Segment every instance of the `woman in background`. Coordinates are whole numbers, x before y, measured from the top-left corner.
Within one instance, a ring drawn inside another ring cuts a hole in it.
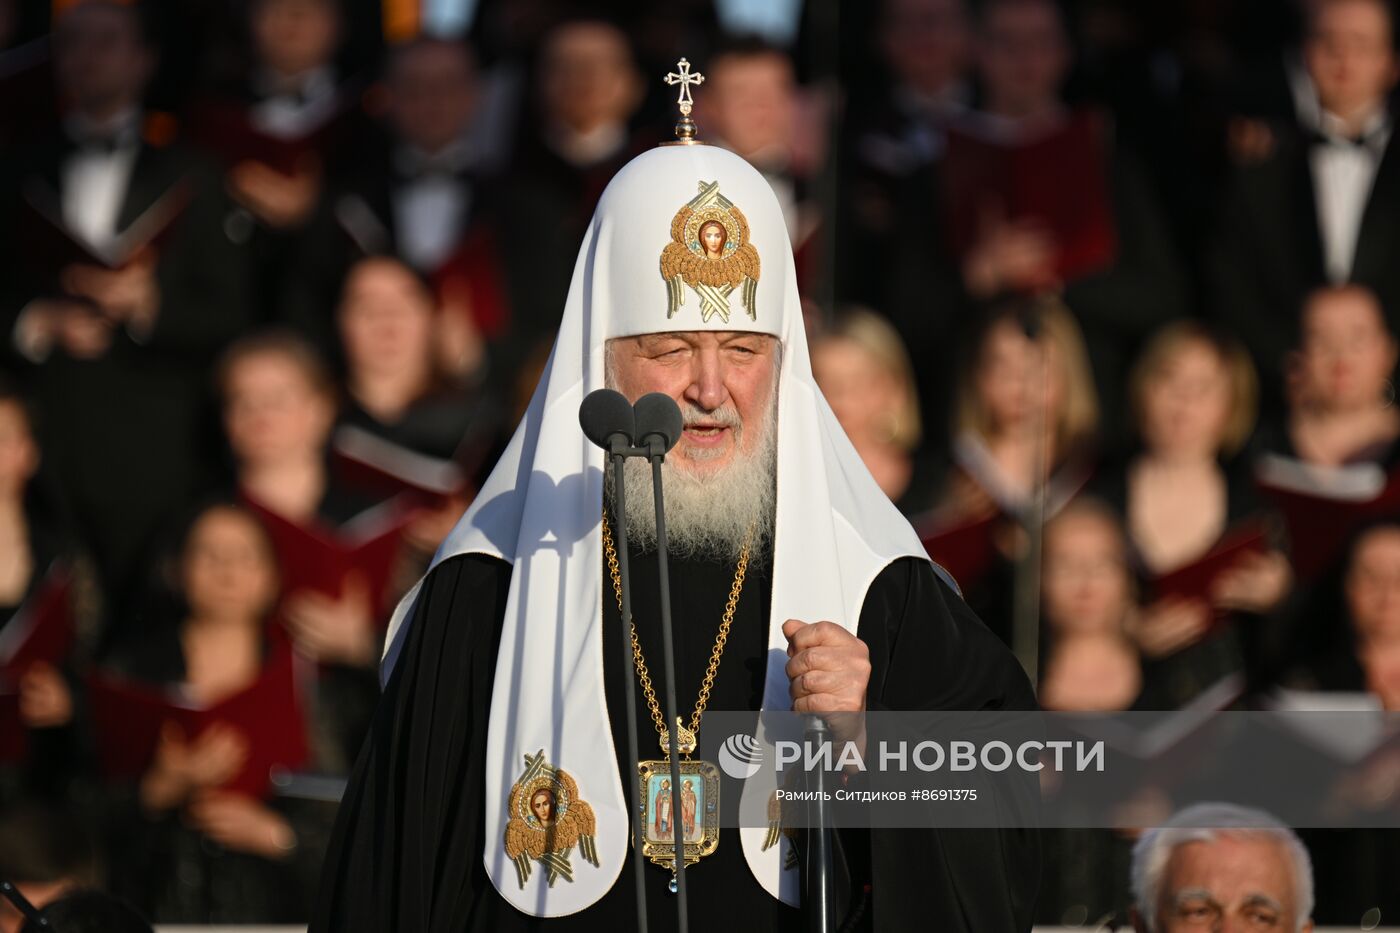
[[[377,664],[382,636],[381,623],[400,592],[403,531],[407,518],[396,504],[355,489],[338,480],[329,463],[329,440],[337,409],[336,387],[324,363],[308,343],[288,333],[270,331],[237,341],[226,353],[219,370],[225,429],[235,464],[237,495],[271,532],[282,578],[283,596],[278,615],[299,654],[316,663],[315,744],[330,773],[347,774],[366,733],[378,694]]]
[[[127,798],[116,807],[113,870],[116,887],[160,922],[192,923],[296,920],[305,916],[333,814],[333,805],[303,806],[269,798],[270,784],[257,793],[229,786],[250,759],[258,760],[258,746],[280,729],[302,730],[305,723],[264,720],[253,730],[217,720],[195,736],[186,734],[171,720],[162,725],[152,759]],[[291,685],[291,652],[280,631],[267,623],[279,597],[277,559],[267,533],[247,508],[222,502],[200,510],[188,528],[174,572],[182,611],[176,624],[163,630],[149,630],[116,652],[113,668],[130,681],[179,692],[196,707],[211,707],[281,675]],[[301,718],[301,710],[291,708],[285,714]],[[106,728],[120,729],[121,716]]]
[[[468,505],[478,473],[494,451],[501,424],[491,400],[460,381],[445,377],[437,364],[438,334],[434,324],[440,313],[430,287],[406,263],[391,257],[370,257],[355,264],[346,277],[337,316],[346,369],[345,397],[332,443],[338,455],[351,455],[367,435],[384,443],[375,447],[389,475],[381,490],[396,492],[404,488],[416,493],[423,507],[422,514],[406,527],[409,541],[429,558]],[[424,462],[394,454],[420,455],[452,480],[428,479],[407,468],[395,472],[397,461]],[[414,483],[434,485],[426,495]]]
[[[1237,622],[1249,625],[1276,608],[1288,594],[1293,579],[1286,555],[1266,544],[1269,527],[1248,473],[1236,459],[1252,432],[1257,404],[1257,381],[1244,348],[1195,322],[1178,322],[1160,331],[1148,344],[1131,373],[1129,399],[1140,442],[1137,450],[1115,467],[1101,471],[1094,484],[1095,492],[1119,511],[1127,533],[1132,563],[1149,595],[1154,579],[1204,559],[1231,534],[1258,534],[1261,550],[1241,554],[1199,598],[1166,599],[1133,632],[1148,659],[1148,676],[1156,704],[1179,705],[1221,677],[1244,666],[1245,644],[1233,626],[1211,630],[1218,612],[1234,611]]]
[[[853,309],[838,317],[834,323],[816,336],[811,349],[813,373],[825,397],[854,447],[886,495],[908,516],[918,516],[936,505],[936,474],[927,458],[918,455],[921,438],[920,410],[911,362],[897,331],[883,318],[868,309]]]
[[[40,797],[60,803],[84,770],[74,722],[77,712],[72,677],[97,649],[100,606],[95,570],[66,531],[51,496],[41,494],[40,453],[28,404],[18,392],[0,381],[0,637],[6,647],[0,658],[0,810],[23,798]]]
[[[1397,342],[1376,296],[1363,286],[1349,285],[1319,289],[1310,296],[1301,312],[1298,349],[1291,359],[1286,393],[1290,404],[1286,423],[1265,435],[1264,449],[1317,466],[1338,466],[1372,462],[1388,469],[1396,463],[1400,423],[1391,376],[1397,363]]]
[[[985,321],[971,355],[972,364],[962,373],[955,399],[954,473],[944,506],[962,514],[995,511],[1014,516],[1026,514],[1038,482],[1046,483],[1047,518],[1069,501],[1089,477],[1094,459],[1098,420],[1098,402],[1081,332],[1070,312],[1057,302],[1042,299],[1012,302],[999,307]]]
[[[1025,524],[1032,519],[1037,491],[1043,483],[1045,520],[1051,518],[1084,486],[1092,473],[1097,427],[1097,400],[1079,329],[1067,309],[1051,300],[1013,301],[997,307],[982,324],[958,383],[954,404],[953,466],[938,506],[925,525],[926,542],[934,559],[952,565],[970,605],[1004,641],[1011,642],[1016,563],[1026,552]]]

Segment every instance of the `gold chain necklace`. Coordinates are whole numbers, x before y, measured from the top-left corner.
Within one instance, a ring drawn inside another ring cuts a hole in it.
[[[752,536],[751,530],[742,548],[730,592],[688,729],[682,724],[678,715],[678,750],[687,757],[695,750],[700,725],[727,641],[746,576]],[[663,754],[669,757],[669,733],[641,649],[634,620],[626,620],[629,624],[635,669],[659,737]],[[623,607],[622,584],[617,553],[608,519],[605,513],[602,525],[603,546],[620,615]]]
[[[742,548],[731,589],[688,730],[677,715],[677,748],[683,759],[673,762],[670,758],[670,738],[641,649],[634,619],[623,620],[629,625],[634,667],[656,728],[665,759],[638,761],[641,794],[640,815],[643,855],[653,863],[671,870],[670,892],[677,892],[677,870],[676,835],[678,829],[682,838],[681,857],[688,866],[715,852],[719,839],[720,770],[714,763],[689,758],[697,747],[697,734],[726,644],[746,575],[754,531],[751,527]],[[602,543],[620,615],[623,607],[622,584],[618,556],[606,512],[602,524]],[[672,788],[673,771],[678,776],[679,786]]]

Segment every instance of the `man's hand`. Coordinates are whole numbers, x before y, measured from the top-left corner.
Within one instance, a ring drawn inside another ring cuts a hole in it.
[[[65,293],[88,300],[113,322],[138,330],[147,330],[153,325],[160,308],[160,289],[156,276],[154,256],[148,251],[138,256],[121,269],[112,270],[97,266],[78,264],[69,265],[62,270],[61,283]]]
[[[785,669],[789,679],[794,711],[801,713],[838,714],[825,717],[832,730],[835,743],[855,742],[859,752],[864,753],[864,719],[859,714],[864,712],[871,669],[868,648],[864,642],[838,625],[828,621],[809,623],[789,618],[781,629],[788,640],[788,662]]]
[[[99,308],[84,300],[58,298],[36,300],[25,308],[16,335],[16,342],[21,351],[36,361],[42,360],[55,344],[74,359],[89,360],[103,356],[111,346],[113,323]]]

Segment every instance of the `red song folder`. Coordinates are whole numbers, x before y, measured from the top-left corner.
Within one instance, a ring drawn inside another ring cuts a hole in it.
[[[45,573],[42,579],[0,633],[0,763],[11,763],[23,760],[28,749],[27,730],[19,714],[19,682],[29,668],[38,662],[60,667],[70,654],[74,639],[70,597],[71,576],[67,564],[56,560]]]
[[[1337,564],[1350,537],[1360,526],[1371,519],[1392,515],[1400,517],[1400,472],[1388,474],[1379,465],[1367,463],[1333,467],[1314,466],[1292,458],[1274,454],[1266,454],[1260,458],[1256,470],[1256,483],[1262,494],[1282,515],[1290,546],[1290,556],[1295,572],[1301,581],[1314,580]]]
[[[189,742],[196,739],[215,723],[224,723],[239,731],[248,742],[248,753],[241,770],[224,785],[224,789],[256,797],[268,796],[273,772],[304,767],[308,757],[308,744],[291,651],[285,641],[277,640],[257,680],[243,690],[213,704],[198,704],[176,687],[162,688],[118,678],[110,674],[94,673],[88,677],[89,698],[99,760],[103,772],[111,778],[138,778],[152,763],[162,727],[169,721],[178,725]]]
[[[1056,128],[1034,136],[999,132],[988,123],[968,120],[948,128],[944,178],[946,219],[955,253],[964,257],[978,241],[989,218],[1008,222],[1034,220],[1046,226],[1060,248],[1055,269],[1061,281],[1067,282],[1107,268],[1117,256],[1117,233],[1109,190],[1104,120],[1093,111],[1077,111]]]
[[[300,590],[311,589],[332,598],[339,598],[350,573],[361,573],[369,589],[372,603],[376,610],[385,608],[391,577],[403,543],[403,531],[412,515],[401,502],[391,499],[365,511],[346,523],[336,527],[317,521],[298,523],[282,517],[245,494],[241,499],[263,522],[273,541],[281,570],[284,596]]]

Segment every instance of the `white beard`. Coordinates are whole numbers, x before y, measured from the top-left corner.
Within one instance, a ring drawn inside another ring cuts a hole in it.
[[[736,563],[747,541],[752,559],[762,559],[772,541],[776,498],[777,398],[776,386],[761,423],[744,426],[731,405],[710,413],[688,404],[681,408],[686,423],[703,420],[730,426],[736,446],[743,444],[745,432],[757,432],[760,442],[751,451],[736,450],[733,461],[721,468],[697,473],[674,462],[679,457],[675,448],[662,468],[669,554],[681,558],[694,558]],[[650,462],[639,458],[628,458],[624,470],[628,542],[651,551],[658,547]],[[605,498],[611,514],[613,495],[613,471],[610,466],[605,473]],[[693,460],[702,460],[710,451],[701,450]]]

